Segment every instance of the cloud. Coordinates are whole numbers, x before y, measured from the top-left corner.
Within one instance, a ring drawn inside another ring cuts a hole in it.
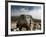
[[[26,8],[22,8],[18,10],[14,9],[15,10],[12,10],[11,16],[18,16],[22,14],[31,15],[32,15],[33,18],[41,19],[41,8],[39,7],[34,7],[31,11],[31,8],[29,11],[28,7],[26,10]]]
[[[36,9],[31,11],[30,10],[29,15],[32,15],[33,18],[41,19],[41,9]]]

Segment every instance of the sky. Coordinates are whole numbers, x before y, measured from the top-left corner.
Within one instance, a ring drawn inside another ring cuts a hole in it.
[[[15,5],[11,5],[11,16],[18,16],[22,14],[31,15],[32,17],[37,19],[41,19],[41,6],[21,6]]]

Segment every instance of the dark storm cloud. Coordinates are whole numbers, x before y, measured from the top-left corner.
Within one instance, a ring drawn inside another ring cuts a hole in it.
[[[36,8],[37,9],[41,7],[35,6],[21,6],[11,5],[11,12],[16,12],[14,13],[19,12],[25,12],[23,11],[28,12]]]
[[[31,10],[35,7],[31,6],[18,6],[12,5],[11,8],[12,10],[16,9],[14,10],[19,10],[23,8],[25,8],[25,10]]]

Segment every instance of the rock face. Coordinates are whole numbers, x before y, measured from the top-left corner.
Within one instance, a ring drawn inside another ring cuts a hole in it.
[[[22,28],[26,28],[26,30],[30,30],[30,27],[28,25],[27,19],[25,15],[21,15],[18,20],[17,25],[17,26],[20,30],[21,32]]]
[[[32,18],[32,16],[30,15],[22,15],[18,16],[15,16],[11,17],[11,27],[12,31],[16,30],[14,31],[28,31],[37,30],[41,30],[41,20]],[[18,28],[18,29],[17,30],[17,28]],[[13,30],[13,29],[14,29],[15,30]]]

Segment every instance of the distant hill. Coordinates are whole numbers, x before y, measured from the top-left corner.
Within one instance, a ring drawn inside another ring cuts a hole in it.
[[[30,15],[24,15],[26,18],[26,16],[32,18],[33,21],[36,22],[41,22],[41,19],[36,19],[34,18]],[[15,21],[18,20],[21,15],[19,16],[11,16],[11,21]]]

